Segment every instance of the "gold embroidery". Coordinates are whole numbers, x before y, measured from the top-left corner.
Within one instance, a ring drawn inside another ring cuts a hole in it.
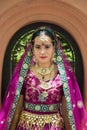
[[[31,128],[31,130],[34,130],[32,129],[36,127],[33,126],[36,126],[40,128],[40,130],[44,130],[43,129],[46,123],[47,124],[51,125],[55,127],[63,128],[63,125],[64,127],[62,116],[61,118],[60,114],[57,113],[53,114],[47,114],[49,115],[45,114],[43,115],[39,114],[41,115],[36,114],[32,114],[32,113],[26,111],[22,111],[22,112],[19,123],[18,125],[22,127],[27,129]]]

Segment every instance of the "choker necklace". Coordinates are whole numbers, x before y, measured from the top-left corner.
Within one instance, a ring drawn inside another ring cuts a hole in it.
[[[36,68],[37,72],[43,76],[44,76],[51,73],[51,72],[54,68],[54,64],[53,63],[50,67],[46,68],[44,68],[40,67],[37,63],[36,66]]]

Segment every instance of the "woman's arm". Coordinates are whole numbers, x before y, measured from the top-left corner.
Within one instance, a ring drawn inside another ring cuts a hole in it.
[[[11,124],[9,130],[15,130],[17,126],[20,114],[22,110],[23,106],[23,95],[21,95],[18,102],[15,113],[14,114]]]
[[[69,123],[68,114],[67,110],[66,101],[65,97],[63,95],[62,102],[62,113],[64,121],[65,129],[67,130],[71,130],[70,124]]]

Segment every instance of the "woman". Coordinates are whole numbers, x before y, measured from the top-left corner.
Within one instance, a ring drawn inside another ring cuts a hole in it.
[[[0,129],[5,130],[85,130],[87,129],[86,122],[85,111],[84,107],[77,82],[76,81],[73,71],[70,65],[66,59],[61,47],[61,45],[53,31],[53,30],[48,27],[39,27],[34,33],[31,39],[31,41],[27,47],[25,51],[25,53],[22,57],[16,68],[11,82],[9,85],[8,91],[4,100],[4,102],[2,106],[0,117]],[[54,61],[54,56],[56,59],[55,63]],[[6,112],[5,110],[6,107]]]

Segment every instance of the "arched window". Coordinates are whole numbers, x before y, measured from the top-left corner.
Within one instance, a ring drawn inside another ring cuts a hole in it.
[[[14,67],[19,60],[24,51],[26,46],[30,39],[30,36],[31,38],[33,32],[37,27],[46,25],[47,26],[51,27],[52,28],[57,32],[57,36],[58,36],[60,40],[65,53],[67,55],[68,59],[71,63],[73,67],[76,74],[77,79],[80,87],[81,92],[83,93],[83,87],[82,89],[84,77],[83,76],[83,64],[81,54],[76,42],[75,41],[71,35],[65,30],[59,26],[49,23],[39,22],[41,23],[34,23],[30,25],[28,25],[20,29],[16,32],[12,38],[9,43],[5,54],[3,67],[2,82],[2,100],[5,93],[7,85],[12,74],[12,72],[14,68]]]

